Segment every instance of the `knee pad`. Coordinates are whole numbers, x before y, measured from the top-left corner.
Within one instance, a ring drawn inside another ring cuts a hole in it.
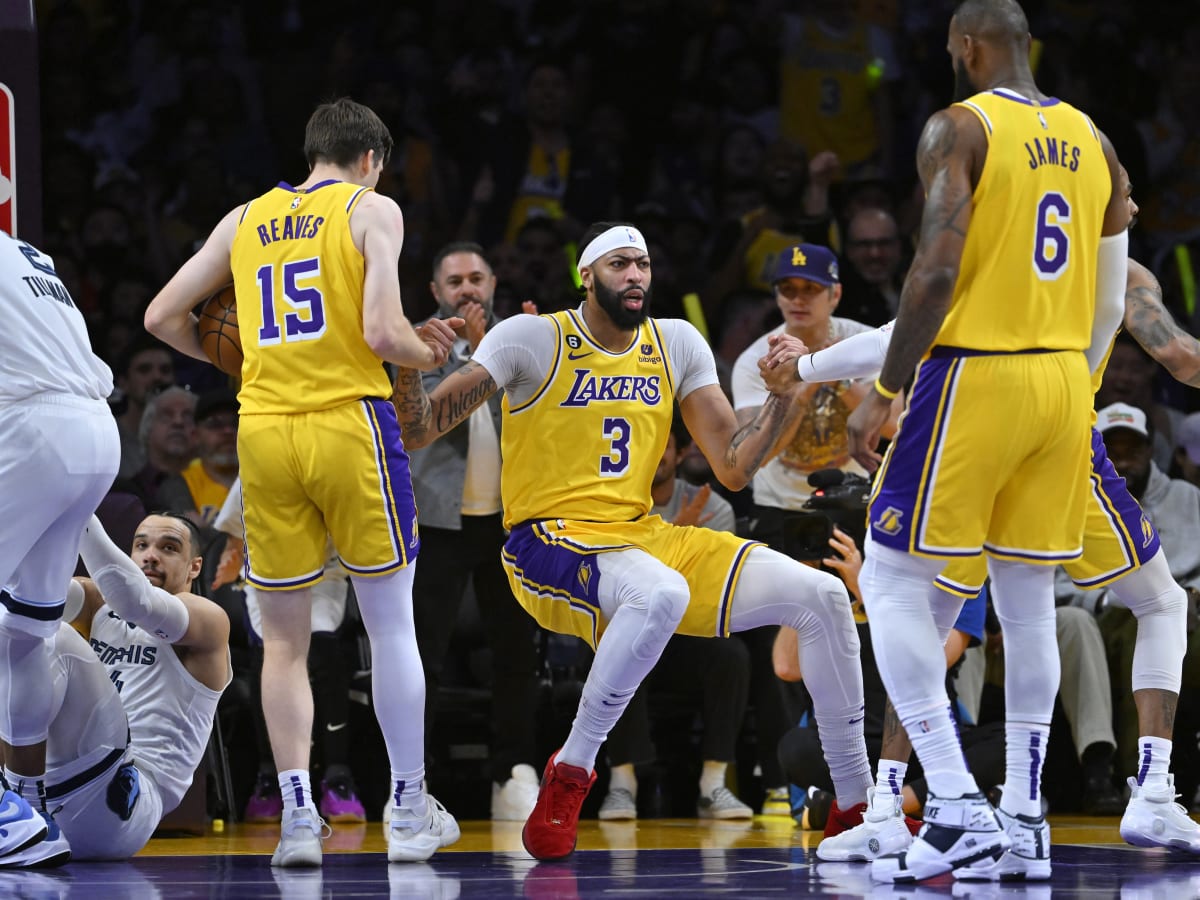
[[[686,612],[690,597],[686,582],[681,579],[681,583],[661,582],[651,588],[646,598],[646,609],[641,629],[632,642],[630,648],[635,657],[642,660],[656,658],[672,635]]]

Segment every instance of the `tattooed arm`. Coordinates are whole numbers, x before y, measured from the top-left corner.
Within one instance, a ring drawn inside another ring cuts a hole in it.
[[[901,390],[936,337],[949,310],[973,209],[973,189],[987,153],[983,127],[971,112],[956,106],[935,113],[926,124],[917,149],[917,165],[926,194],[916,255],[904,283],[892,338],[878,382],[892,397],[873,391],[859,406],[849,419],[848,430],[852,455],[871,471],[880,463],[875,448],[895,394]]]
[[[417,449],[426,446],[452,429],[465,419],[497,390],[497,385],[487,369],[472,361],[465,364],[442,380],[430,395],[425,394],[421,379],[421,373],[412,369],[400,369],[393,387],[392,399],[402,431],[404,445],[408,449]]]
[[[1200,387],[1200,341],[1179,326],[1163,304],[1161,287],[1153,274],[1144,266],[1131,259],[1128,262],[1128,272],[1125,296],[1124,326],[1148,354],[1167,369],[1178,381],[1193,387]]]
[[[680,401],[680,410],[687,429],[709,462],[718,480],[730,490],[740,490],[748,484],[759,467],[768,459],[784,428],[789,409],[795,407],[795,398],[790,394],[783,396],[771,394],[752,419],[739,425],[736,415],[722,389],[717,384],[710,384],[692,391]]]

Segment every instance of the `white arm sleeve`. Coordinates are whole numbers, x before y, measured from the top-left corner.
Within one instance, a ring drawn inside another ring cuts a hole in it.
[[[182,639],[188,628],[189,614],[186,606],[179,598],[152,584],[129,556],[118,548],[106,533],[97,517],[93,515],[82,536],[80,552],[86,567],[108,605],[124,619],[172,643]]]
[[[1099,244],[1096,287],[1096,306],[1091,343],[1086,353],[1090,371],[1094,374],[1105,358],[1114,336],[1122,324],[1125,310],[1125,296],[1128,267],[1128,231],[1123,231],[1116,235],[1102,237]]]
[[[875,377],[880,372],[889,346],[894,325],[894,320],[879,328],[850,336],[824,349],[798,357],[797,366],[800,379],[805,382],[827,382]]]

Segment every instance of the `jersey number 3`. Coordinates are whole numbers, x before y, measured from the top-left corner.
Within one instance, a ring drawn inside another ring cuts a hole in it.
[[[259,346],[267,346],[289,341],[305,341],[318,339],[324,335],[326,327],[321,290],[313,286],[304,286],[302,282],[320,278],[320,259],[314,258],[264,265],[257,270],[256,277],[260,291],[263,324],[259,331]],[[284,314],[282,329],[277,316],[277,304],[280,296],[289,311]]]
[[[631,432],[630,423],[622,417],[604,417],[602,427],[602,436],[610,442],[610,452],[600,457],[599,474],[603,477],[620,477],[628,470],[630,458],[629,447]]]
[[[1058,279],[1069,265],[1069,236],[1061,226],[1071,221],[1071,208],[1067,199],[1060,192],[1050,191],[1042,195],[1037,207],[1033,264],[1039,279],[1049,281]]]

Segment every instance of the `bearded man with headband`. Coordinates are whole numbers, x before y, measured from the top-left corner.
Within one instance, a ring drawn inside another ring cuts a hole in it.
[[[504,525],[511,532],[501,555],[515,598],[543,627],[587,640],[596,652],[567,742],[547,762],[536,805],[523,830],[523,845],[538,860],[564,858],[574,850],[580,808],[596,776],[593,767],[600,747],[673,633],[715,637],[768,624],[797,627],[805,682],[813,698],[821,739],[842,809],[864,804],[872,782],[862,729],[863,693],[857,641],[847,592],[838,578],[732,534],[672,525],[651,514],[651,482],[669,435],[674,404],[721,482],[733,490],[744,488],[779,438],[793,389],[769,396],[754,419],[741,426],[719,385],[713,354],[697,330],[684,320],[651,318],[651,262],[642,233],[626,223],[597,223],[584,234],[578,268],[585,296],[579,307],[543,316],[519,315],[499,323],[484,336],[471,360],[426,395],[418,371],[400,369],[393,395],[407,448],[423,447],[455,427],[498,390],[503,390],[502,436]]]

